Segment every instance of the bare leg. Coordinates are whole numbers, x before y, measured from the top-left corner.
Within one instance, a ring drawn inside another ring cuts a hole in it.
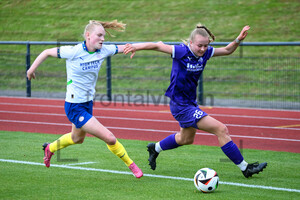
[[[111,132],[105,127],[94,117],[92,117],[85,125],[81,127],[81,131],[75,131],[74,136],[80,138],[80,136],[85,135],[83,132],[86,132],[102,140],[109,145],[112,145],[116,143],[116,138],[113,134],[112,132]]]
[[[232,140],[230,136],[227,128],[224,124],[210,116],[205,116],[199,121],[198,121],[197,125],[199,129],[205,131],[209,133],[215,134],[218,138],[218,139],[220,146],[223,146]]]
[[[143,173],[138,167],[130,158],[127,152],[124,147],[116,138],[111,131],[110,131],[105,127],[94,117],[92,117],[81,129],[81,131],[77,131],[77,129],[74,133],[74,138],[78,137],[78,141],[82,140],[83,142],[82,137],[86,135],[85,134],[86,132],[93,135],[98,138],[102,140],[106,143],[109,150],[123,161],[129,168],[132,171],[136,178],[139,178],[143,176]]]

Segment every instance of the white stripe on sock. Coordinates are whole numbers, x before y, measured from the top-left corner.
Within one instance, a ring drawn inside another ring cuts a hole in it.
[[[239,164],[237,166],[243,171],[245,171],[247,167],[248,163],[244,160]]]
[[[155,145],[155,151],[159,153],[163,150],[162,149],[158,141]]]

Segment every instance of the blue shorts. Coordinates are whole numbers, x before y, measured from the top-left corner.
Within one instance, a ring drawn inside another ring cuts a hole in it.
[[[93,106],[93,101],[88,101],[90,102],[80,103],[73,103],[65,102],[65,112],[70,122],[72,122],[76,127],[77,128],[81,128],[88,120],[92,118]]]
[[[192,127],[198,129],[197,124],[198,121],[205,116],[207,116],[207,113],[206,113],[200,109],[198,105],[195,103],[196,104],[190,103],[192,104],[187,104],[177,103],[171,100],[170,103],[170,109],[173,116],[179,123],[180,127],[185,128]]]

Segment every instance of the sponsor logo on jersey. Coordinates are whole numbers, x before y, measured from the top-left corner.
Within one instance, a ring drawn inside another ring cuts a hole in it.
[[[93,61],[84,63],[80,63],[80,66],[83,71],[89,70],[98,69],[101,64],[101,61],[99,60],[95,60],[97,61]]]
[[[187,71],[202,71],[203,69],[203,65],[201,64],[202,65],[197,64],[193,64],[187,63]]]

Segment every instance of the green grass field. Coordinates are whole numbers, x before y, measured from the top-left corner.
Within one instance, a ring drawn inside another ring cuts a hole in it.
[[[95,138],[88,137],[82,145],[74,145],[60,151],[60,160],[57,159],[57,152],[52,159],[53,166],[48,169],[42,165],[43,152],[41,145],[45,142],[50,142],[58,138],[58,135],[33,133],[0,131],[0,199],[123,199],[225,199],[299,199],[300,177],[298,170],[300,163],[299,155],[295,153],[264,151],[243,149],[243,154],[248,162],[267,161],[268,165],[264,172],[251,178],[246,179],[235,165],[230,162],[223,161],[225,157],[220,148],[214,147],[193,145],[162,153],[159,157],[157,170],[153,171],[149,168],[147,161],[148,153],[146,149],[147,141],[127,140],[120,140],[127,150],[132,159],[141,167],[145,175],[142,179],[137,179],[130,175],[126,166],[114,155],[107,149],[105,143]],[[197,191],[192,181],[195,172],[202,167],[209,167],[215,169],[218,173],[221,183],[215,193],[205,194]],[[274,188],[296,189],[296,192],[274,190]],[[78,159],[78,165],[74,162],[66,162],[62,159]],[[100,170],[114,170],[121,173],[104,172]],[[246,184],[246,186],[227,185],[231,183]],[[17,161],[28,162],[27,164],[13,163],[12,160]],[[266,189],[258,188],[262,186],[274,187]],[[91,164],[79,165],[85,162],[94,162]],[[178,180],[172,179],[168,176],[180,178]],[[3,159],[11,161],[5,163]],[[181,179],[186,177],[188,180]],[[158,175],[163,177],[154,177]],[[249,186],[258,186],[253,188]]]
[[[117,19],[127,24],[127,28],[126,32],[118,34],[116,38],[107,38],[107,40],[114,41],[179,41],[188,37],[193,27],[200,22],[210,28],[217,38],[218,41],[227,41],[236,37],[243,26],[247,24],[252,25],[251,36],[246,41],[299,41],[300,34],[299,25],[299,1],[295,0],[257,0],[253,1],[239,0],[208,1],[202,0],[181,0],[177,1],[169,0],[158,0],[154,2],[145,0],[104,0],[96,2],[91,0],[82,1],[72,0],[49,1],[47,0],[31,1],[23,0],[2,0],[0,3],[0,15],[1,31],[0,40],[45,41],[56,41],[57,39],[74,40],[82,40],[81,36],[85,26],[90,19],[96,19],[104,21],[109,21]]]

